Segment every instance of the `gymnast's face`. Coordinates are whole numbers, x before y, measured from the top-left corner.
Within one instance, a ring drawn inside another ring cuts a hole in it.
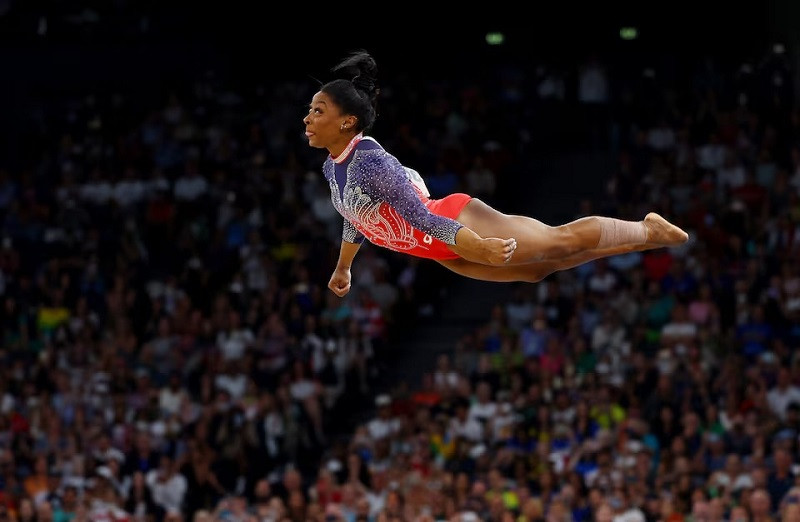
[[[306,129],[305,134],[309,141],[309,145],[316,148],[327,148],[335,156],[342,152],[353,135],[352,129],[354,122],[354,117],[342,114],[340,108],[336,105],[328,94],[320,91],[313,96],[308,113],[303,119]]]

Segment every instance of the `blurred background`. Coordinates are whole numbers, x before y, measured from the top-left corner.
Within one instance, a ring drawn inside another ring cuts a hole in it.
[[[277,521],[794,520],[800,518],[800,359],[800,109],[800,6],[787,0],[739,11],[729,6],[566,6],[524,14],[500,5],[491,13],[460,12],[437,21],[414,10],[379,15],[348,13],[346,5],[268,13],[244,3],[0,1],[0,520]],[[636,220],[655,210],[690,232],[690,242],[679,248],[616,256],[553,275],[539,284],[489,284],[457,277],[438,265],[365,245],[356,258],[352,293],[340,300],[325,288],[338,254],[341,226],[320,170],[325,152],[307,147],[302,120],[312,96],[340,58],[362,47],[378,61],[381,95],[374,137],[402,162],[422,173],[434,197],[464,190],[506,212],[530,215],[554,226],[592,213]]]

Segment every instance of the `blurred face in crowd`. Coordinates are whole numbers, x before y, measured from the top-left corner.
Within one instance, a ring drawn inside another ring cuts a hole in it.
[[[369,500],[365,497],[363,497],[358,499],[356,503],[356,512],[357,516],[363,516],[368,517],[370,512],[370,505]]]
[[[477,386],[476,390],[476,394],[478,401],[482,403],[486,403],[490,401],[491,397],[491,388],[489,384],[482,381]]]
[[[692,512],[692,516],[694,520],[699,521],[704,521],[709,519],[710,512],[710,508],[708,503],[704,500],[696,500],[693,504]]]
[[[534,497],[529,499],[523,504],[522,508],[522,512],[525,517],[529,520],[535,520],[539,519],[542,515],[542,501],[538,498]]]
[[[173,466],[172,461],[168,456],[162,455],[159,462],[159,478],[165,478],[169,477],[172,473]]]
[[[305,499],[302,492],[298,490],[299,491],[291,491],[288,501],[288,508],[291,515],[293,519],[298,520],[302,520],[304,516],[306,504]]]
[[[23,498],[20,502],[18,509],[18,516],[23,519],[27,520],[32,519],[35,513],[33,503],[30,498]]]
[[[608,451],[604,450],[597,454],[597,464],[600,469],[607,470],[610,468],[612,460],[611,455]]]
[[[602,503],[603,505],[603,495],[601,491],[597,488],[593,488],[589,490],[588,498],[590,507],[596,512]]]
[[[35,473],[40,476],[47,475],[48,471],[47,461],[46,457],[42,456],[38,456],[35,461]]]
[[[797,426],[800,422],[800,406],[796,403],[791,403],[786,411],[786,424],[790,426]]]
[[[750,508],[754,517],[764,517],[768,516],[770,509],[770,498],[767,492],[762,489],[755,489],[750,496]]]
[[[780,518],[781,522],[800,522],[800,504],[793,503],[791,504],[786,504],[781,514]]]
[[[256,498],[258,502],[268,502],[271,492],[271,487],[269,482],[265,479],[260,479],[256,484],[254,488],[254,493]]]
[[[731,522],[749,522],[749,516],[747,511],[744,507],[740,506],[736,506],[731,509],[729,520]]]
[[[766,488],[767,482],[767,470],[763,467],[757,467],[750,472],[750,474],[755,488]]]
[[[207,511],[203,510],[198,510],[194,515],[191,522],[212,522],[213,518],[211,514]]]
[[[661,499],[656,496],[650,496],[645,499],[644,509],[645,513],[651,516],[654,516],[661,512]]]
[[[792,462],[791,456],[788,451],[782,448],[775,450],[774,454],[775,468],[779,474],[785,474],[789,472]]]
[[[612,522],[614,518],[614,511],[610,505],[606,503],[603,503],[599,506],[598,506],[595,512],[595,518],[596,522]]]
[[[139,430],[136,435],[136,449],[142,454],[149,453],[151,447],[150,444],[150,436],[148,432],[144,430]]]
[[[136,471],[133,475],[132,480],[133,486],[138,489],[141,489],[147,486],[146,485],[144,475],[141,471]]]
[[[293,491],[297,490],[301,487],[302,483],[302,478],[297,470],[291,469],[287,470],[284,476],[284,485],[288,491]]]
[[[38,521],[53,521],[53,510],[52,506],[50,502],[45,501],[39,504],[37,511],[37,517]]]
[[[467,416],[468,410],[466,406],[462,404],[459,404],[456,408],[455,412],[456,416],[457,419],[462,422],[466,420]]]
[[[77,490],[73,487],[69,486],[64,489],[63,499],[62,499],[63,507],[67,510],[74,510],[77,503]]]
[[[388,494],[386,498],[386,510],[390,513],[400,513],[402,506],[402,500],[397,491],[391,490]]]

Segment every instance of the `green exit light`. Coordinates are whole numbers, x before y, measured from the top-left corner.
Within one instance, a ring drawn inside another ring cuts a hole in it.
[[[634,27],[624,27],[620,29],[620,37],[624,40],[633,40],[637,38],[638,34],[638,30]]]
[[[500,45],[504,43],[505,37],[503,33],[497,32],[490,32],[486,34],[486,40],[487,44],[492,45]]]

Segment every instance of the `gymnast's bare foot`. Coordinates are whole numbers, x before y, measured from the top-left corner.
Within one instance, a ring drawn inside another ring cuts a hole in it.
[[[645,216],[644,221],[647,231],[647,235],[646,244],[655,244],[665,246],[674,246],[685,243],[688,239],[688,234],[680,228],[670,223],[660,215],[654,212],[650,212]]]

